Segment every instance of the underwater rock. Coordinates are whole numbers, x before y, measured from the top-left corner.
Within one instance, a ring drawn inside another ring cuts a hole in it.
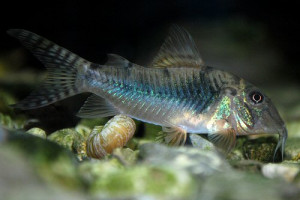
[[[243,144],[243,149],[242,147],[243,154],[245,158],[262,162],[273,162],[273,158],[275,150],[277,143],[276,139],[273,137],[260,137],[256,139],[250,139],[246,140]],[[275,157],[275,161],[277,160],[281,160],[279,153],[277,156]]]
[[[160,144],[148,143],[140,146],[139,158],[142,164],[146,164],[152,166],[164,166],[168,168],[187,172],[194,175],[204,177],[212,174],[219,171],[227,171],[231,169],[229,165],[226,161],[220,154],[215,151],[211,151],[203,150],[195,148],[187,147],[172,148]]]
[[[264,164],[258,161],[252,160],[230,160],[229,162],[233,168],[238,169],[236,170],[243,171],[253,173],[261,173],[261,169],[263,165]]]
[[[117,115],[108,121],[103,128],[101,127],[95,127],[92,131],[86,142],[86,150],[89,157],[97,158],[101,158],[108,154],[112,153],[114,149],[125,146],[132,137],[135,131],[136,127],[135,123],[130,117],[123,115]]]
[[[43,138],[44,139],[46,139],[47,136],[45,131],[43,129],[37,128],[32,128],[27,131],[26,132],[32,135]]]
[[[299,164],[293,164],[295,165],[289,164],[276,164],[271,163],[264,165],[262,168],[262,173],[265,177],[273,179],[274,178],[281,178],[288,182],[292,182],[299,173],[300,172],[300,168]]]
[[[293,160],[295,161],[300,160],[300,120],[298,119],[299,120],[294,120],[287,123],[287,127],[289,132],[289,137],[287,138],[285,151],[286,157],[286,159]]]
[[[5,115],[7,114],[0,113],[0,125],[1,125],[9,129],[18,129],[23,128],[25,121],[22,117],[15,117],[13,120],[12,117],[9,115]]]
[[[300,138],[292,137],[290,138],[288,138],[286,144],[285,152],[286,156],[286,159],[293,160],[295,161],[300,160]]]
[[[194,147],[205,150],[211,150],[215,149],[214,145],[210,142],[207,140],[203,138],[199,135],[195,134],[189,134],[189,138],[191,142],[191,145]]]
[[[289,135],[289,138],[296,137],[296,138],[300,138],[300,120],[293,120],[295,121],[291,121],[287,123],[287,127]]]
[[[0,143],[6,140],[7,136],[7,131],[5,130],[0,126]]]
[[[45,154],[40,154],[40,159],[33,161],[30,154],[26,154],[23,150],[7,144],[0,146],[0,189],[1,199],[28,200],[50,200],[54,199],[59,200],[66,200],[70,199],[75,200],[82,200],[86,199],[83,194],[75,190],[71,192],[65,188],[68,180],[64,180],[64,177],[60,177],[61,181],[59,181],[61,184],[55,181],[58,177],[46,169],[47,165],[49,168],[53,167],[50,162],[45,162]],[[40,175],[41,172],[47,173],[50,179],[52,175],[51,183],[46,180],[42,177]],[[36,150],[38,151],[41,149],[37,148]],[[60,168],[55,170],[61,170],[61,166]],[[62,171],[62,173],[66,173],[66,171]],[[41,171],[40,167],[44,168]],[[73,183],[75,186],[76,182]]]
[[[244,160],[245,160],[245,158],[243,154],[243,144],[244,144],[246,140],[247,142],[247,137],[237,137],[236,140],[236,144],[234,148],[233,148],[231,152],[230,152],[226,155],[226,159],[230,161],[231,162],[238,162]]]
[[[113,150],[112,156],[116,158],[125,166],[133,166],[135,164],[137,159],[138,151],[133,151],[132,149],[128,148],[118,148]]]
[[[156,166],[139,165],[128,168],[120,164],[115,158],[111,160],[98,160],[90,162],[83,162],[79,168],[79,172],[82,178],[88,187],[88,190],[91,194],[99,199],[133,199],[138,196],[149,196],[145,199],[178,199],[189,198],[195,189],[193,179],[186,173],[179,173],[176,170],[163,167]]]
[[[0,90],[0,112],[6,114],[12,114],[13,112],[13,108],[9,105],[15,104],[13,103],[17,103],[16,102],[15,98],[8,93],[1,89]]]
[[[197,191],[197,196],[193,199],[202,200],[210,200],[245,199],[262,199],[283,200],[287,199],[292,200],[298,200],[300,196],[300,190],[296,186],[289,184],[284,181],[278,180],[274,181],[274,180],[267,179],[258,174],[232,171],[227,173],[217,173],[209,177],[203,182],[201,187]]]
[[[91,132],[91,129],[88,127],[84,125],[79,124],[79,126],[78,124],[75,128],[75,131],[81,135],[82,137],[83,135],[83,138],[87,139]]]
[[[54,142],[66,148],[76,154],[77,154],[78,159],[81,160],[86,157],[86,138],[73,129],[62,129],[53,133],[49,136],[48,137],[49,140]]]
[[[160,126],[158,126],[153,124],[147,123],[140,123],[138,120],[137,126],[137,128],[139,124],[141,126],[138,128],[142,128],[142,132],[143,132],[142,134],[144,139],[149,140],[155,140],[157,137],[160,131],[162,131],[162,127]]]
[[[39,176],[42,179],[48,184],[54,185],[59,185],[59,187],[62,187],[75,190],[81,186],[81,184],[78,178],[77,173],[76,165],[78,164],[77,160],[73,154],[64,148],[57,144],[41,138],[24,133],[10,133],[10,137],[8,142],[4,144],[20,151],[24,156],[32,165],[35,171]]]

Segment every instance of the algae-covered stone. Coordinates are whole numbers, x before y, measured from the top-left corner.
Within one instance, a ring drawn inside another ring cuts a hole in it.
[[[251,173],[235,172],[234,171],[227,173],[217,173],[207,178],[203,185],[198,189],[198,195],[193,199],[202,200],[218,200],[237,199],[250,200],[256,199],[275,200],[285,200],[283,199],[295,200],[299,199],[300,192],[298,188],[293,185],[287,183],[283,181],[277,180],[270,180],[265,178],[257,174]]]
[[[162,167],[158,167],[142,165],[133,166],[129,168],[121,166],[113,160],[107,161],[102,160],[97,162],[84,162],[80,167],[80,172],[88,184],[89,190],[93,195],[104,197],[117,198],[129,198],[141,195],[147,195],[159,198],[167,197],[170,198],[180,198],[189,197],[195,190],[193,179],[186,173],[179,173],[175,170]]]
[[[18,129],[23,128],[25,121],[24,117],[15,117],[14,119],[9,115],[1,113],[0,114],[0,125],[1,125],[9,129]]]
[[[207,150],[215,149],[214,145],[210,142],[207,140],[203,138],[199,135],[195,134],[189,134],[189,138],[191,142],[192,146],[200,149]]]
[[[131,138],[126,145],[126,147],[127,147],[133,150],[137,150],[140,143],[141,139]]]
[[[28,133],[35,136],[40,137],[44,139],[46,139],[47,135],[46,137],[46,133],[43,129],[37,128],[32,128],[28,130],[27,133]]]
[[[70,150],[72,150],[74,140],[77,140],[78,136],[79,138],[80,136],[74,129],[70,129],[68,128],[66,129],[62,129],[55,132],[48,136],[48,140],[52,141]]]
[[[38,137],[33,136],[29,134],[17,134],[11,133],[9,141],[4,145],[8,145],[20,150],[24,155],[32,164],[36,173],[47,183],[55,185],[59,185],[65,188],[76,189],[82,186],[78,178],[76,166],[77,165],[77,161],[73,154],[55,143],[43,139]]]
[[[261,169],[263,165],[263,163],[258,161],[252,160],[231,160],[229,161],[232,167],[240,171],[244,171],[252,173],[261,173]]]
[[[0,127],[0,143],[6,140],[8,134],[6,130],[1,127],[1,124]]]
[[[252,139],[246,140],[243,144],[243,154],[246,159],[257,160],[257,161],[266,162],[273,162],[273,158],[277,142],[274,137],[261,137],[256,139]],[[280,160],[280,156],[278,153],[277,156],[275,159],[276,160]]]
[[[291,137],[293,138],[288,138],[286,144],[285,152],[286,156],[286,159],[298,161],[296,160],[300,160],[300,138],[295,138]]]
[[[101,178],[101,177],[105,176],[109,173],[113,173],[123,168],[124,166],[116,159],[104,160],[92,159],[88,161],[83,161],[79,166],[78,171],[79,175],[85,184],[89,187],[91,187],[96,180]]]
[[[85,140],[87,139],[91,132],[91,128],[88,127],[80,124],[75,127],[75,131],[85,138]]]
[[[144,137],[142,138],[146,139],[155,140],[155,139],[160,131],[162,130],[161,126],[159,126],[147,123],[145,123],[143,124],[144,128]]]
[[[21,149],[11,145],[0,145],[0,189],[1,199],[18,200],[53,200],[51,199],[60,200],[82,200],[86,199],[80,190],[76,188],[70,192],[70,188],[66,185],[62,185],[57,182],[48,182],[44,177],[39,174],[39,170],[40,165],[36,165],[36,161],[33,161],[30,155],[25,152]],[[47,171],[50,177],[56,175]],[[35,149],[38,151],[41,149]],[[65,190],[67,186],[68,190]],[[65,177],[61,177],[62,179]],[[72,180],[76,182],[76,180]]]
[[[226,161],[218,152],[214,151],[203,150],[195,148],[187,147],[174,148],[165,146],[159,144],[149,143],[140,146],[139,157],[142,163],[153,166],[164,166],[168,168],[183,171],[199,176],[207,176],[212,174],[218,171],[225,171],[230,170],[230,167]]]
[[[272,178],[281,178],[288,182],[292,182],[299,173],[300,171],[300,167],[299,163],[293,163],[295,164],[289,163],[287,163],[277,164],[270,163],[265,165],[262,168],[262,173],[265,177]]]
[[[236,140],[236,144],[232,151],[225,157],[231,162],[241,161],[245,159],[244,155],[243,154],[243,145],[244,143],[247,139],[247,137],[237,137]]]
[[[64,147],[77,154],[79,159],[80,160],[81,160],[86,157],[86,138],[73,129],[62,129],[51,134],[48,138],[51,141],[55,142],[60,145]]]
[[[289,134],[286,144],[285,152],[286,156],[286,159],[298,161],[296,160],[300,160],[300,120],[298,119],[299,120],[294,120],[287,123],[288,134]]]
[[[300,120],[294,120],[289,122],[288,121],[287,126],[289,137],[290,138],[295,137],[300,138]]]
[[[15,103],[16,101],[16,99],[10,94],[1,89],[0,90],[0,112],[2,113],[9,114],[13,113],[13,109],[10,105]]]
[[[132,149],[128,148],[118,148],[113,151],[112,156],[118,159],[123,165],[128,166],[133,166],[135,163],[137,159],[138,151],[133,151]]]

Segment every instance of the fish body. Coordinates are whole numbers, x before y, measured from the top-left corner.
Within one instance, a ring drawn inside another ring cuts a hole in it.
[[[16,29],[10,30],[9,34],[17,38],[40,60],[44,63],[48,70],[48,76],[41,88],[14,106],[21,109],[31,109],[41,107],[76,94],[84,92],[92,93],[77,115],[84,118],[106,117],[121,114],[146,122],[162,126],[164,133],[168,135],[166,143],[177,144],[184,144],[186,137],[186,133],[208,134],[208,138],[215,144],[226,151],[230,151],[234,147],[236,135],[262,134],[261,133],[279,134],[279,141],[275,153],[280,147],[283,154],[287,133],[284,123],[270,99],[255,86],[243,79],[230,73],[207,66],[203,62],[192,38],[187,31],[176,26],[172,30],[152,64],[146,67],[135,64],[118,55],[108,54],[108,61],[103,65],[92,63],[80,57],[44,38],[28,31]]]

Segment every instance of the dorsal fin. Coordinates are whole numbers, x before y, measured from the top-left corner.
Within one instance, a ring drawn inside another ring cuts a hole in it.
[[[122,68],[123,67],[131,67],[133,64],[129,61],[121,56],[120,56],[116,54],[107,54],[107,60],[105,64],[105,65],[110,66]]]
[[[160,49],[157,56],[154,59],[152,63],[152,67],[160,68],[169,67],[200,67],[204,65],[204,63],[200,56],[194,41],[189,33],[184,29],[174,24],[171,28],[169,35]]]

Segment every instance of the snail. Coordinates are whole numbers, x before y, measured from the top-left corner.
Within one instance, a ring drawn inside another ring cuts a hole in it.
[[[99,126],[94,127],[86,142],[86,150],[87,156],[94,158],[101,158],[108,154],[112,153],[112,151],[116,148],[125,146],[132,137],[136,129],[135,122],[129,117],[121,114],[117,115],[108,121],[103,128]]]

